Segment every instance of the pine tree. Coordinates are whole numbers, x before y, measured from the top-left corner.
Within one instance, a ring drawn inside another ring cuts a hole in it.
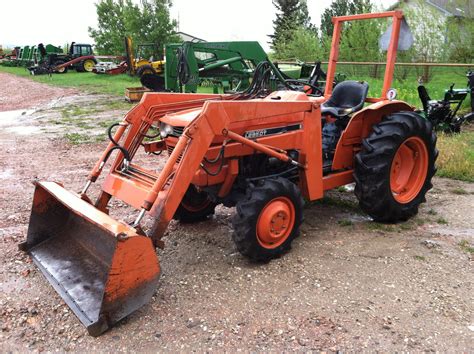
[[[308,12],[307,4],[306,0],[272,0],[273,5],[276,7],[277,11],[276,19],[273,21],[274,29],[273,35],[268,35],[271,39],[271,46],[273,50],[279,43],[283,43],[291,39],[292,32],[302,27],[308,29],[313,30],[315,29],[311,22]]]
[[[372,11],[373,6],[370,0],[336,0],[331,3],[330,7],[325,9],[321,17],[321,34],[324,36],[332,36],[333,28],[332,17],[337,16],[343,16],[353,14],[357,14]]]

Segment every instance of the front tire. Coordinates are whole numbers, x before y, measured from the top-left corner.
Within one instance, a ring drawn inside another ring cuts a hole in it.
[[[356,182],[355,193],[359,201],[359,206],[377,222],[391,222],[404,221],[417,214],[419,205],[426,201],[425,195],[432,187],[431,180],[436,171],[435,163],[438,153],[436,146],[436,135],[430,122],[424,119],[418,114],[414,112],[398,112],[387,116],[378,124],[374,125],[372,134],[363,140],[361,151],[357,155],[355,161],[354,178]]]
[[[178,208],[175,213],[173,218],[183,223],[193,223],[202,221],[206,220],[209,216],[214,214],[216,205],[213,201],[209,199],[209,194],[203,191],[198,191],[194,185],[190,185]]]
[[[283,178],[263,180],[259,185],[251,185],[247,191],[247,198],[237,203],[236,208],[236,213],[233,220],[233,239],[240,253],[253,261],[262,262],[267,262],[282,255],[290,249],[292,241],[299,235],[299,228],[303,220],[303,199],[297,186],[288,180]]]

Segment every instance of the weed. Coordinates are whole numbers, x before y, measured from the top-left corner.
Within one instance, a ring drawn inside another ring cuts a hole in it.
[[[398,225],[400,229],[405,231],[410,230],[411,230],[415,227],[414,226],[411,222],[406,222],[402,223]]]
[[[376,231],[392,232],[396,231],[392,225],[382,224],[384,223],[380,223],[373,221],[375,222],[371,222],[367,223],[367,225],[368,229]]]
[[[78,145],[84,143],[86,143],[90,141],[90,136],[85,134],[73,133],[68,133],[64,136],[71,144],[76,145]]]
[[[445,218],[441,217],[439,217],[436,221],[438,224],[447,225],[448,223],[448,222]]]
[[[437,215],[437,213],[434,209],[430,209],[428,212],[429,215]]]
[[[416,255],[414,257],[415,260],[424,261],[426,261],[426,258],[424,256]]]
[[[361,212],[357,202],[351,201],[351,200],[335,198],[328,196],[324,196],[323,198],[314,202],[316,204],[320,204],[338,207],[342,209],[349,210],[351,211],[360,213]]]
[[[469,241],[467,240],[463,240],[458,243],[458,244],[461,248],[464,251],[471,254],[474,254],[474,247],[470,245]]]
[[[338,223],[341,226],[345,227],[352,226],[353,224],[353,222],[351,220],[347,219],[341,219],[343,220],[339,220]]]
[[[438,170],[438,176],[445,177],[473,182],[474,180],[474,132],[471,131],[453,135],[438,134],[438,142],[437,146],[440,152],[437,160]],[[451,191],[456,194],[465,194],[459,189],[459,193],[453,192],[458,190],[458,189]]]
[[[469,194],[469,192],[462,188],[459,187],[451,190],[449,191],[452,193],[458,195],[464,195]]]

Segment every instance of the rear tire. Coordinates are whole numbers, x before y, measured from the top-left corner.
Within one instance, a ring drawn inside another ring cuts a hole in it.
[[[193,223],[206,220],[209,216],[214,214],[216,205],[209,197],[207,193],[203,191],[198,191],[194,185],[190,185],[178,208],[175,213],[173,218],[183,223]]]
[[[362,149],[355,158],[354,178],[356,182],[355,191],[360,207],[376,221],[383,222],[391,222],[404,221],[417,214],[419,205],[426,201],[425,195],[432,187],[431,180],[436,171],[435,163],[438,153],[436,146],[436,135],[432,128],[432,124],[414,112],[398,112],[387,116],[378,124],[374,125],[372,133],[362,142]]]
[[[77,64],[76,71],[79,72],[92,72],[93,69],[96,64],[96,61],[92,59],[86,59]]]
[[[59,70],[57,70],[54,72],[61,74],[67,73],[68,69],[69,68],[65,67]],[[54,67],[59,66],[57,65],[61,65],[65,63],[65,61],[61,60],[57,60],[59,61],[54,62]]]
[[[236,208],[236,213],[233,220],[233,239],[240,253],[253,261],[262,262],[267,262],[282,255],[290,249],[292,241],[299,235],[299,228],[303,220],[303,208],[304,202],[298,187],[287,179],[279,178],[263,180],[258,186],[252,185],[247,189],[247,198],[237,203]]]
[[[138,77],[142,77],[142,75],[147,74],[156,74],[156,72],[152,66],[150,65],[144,65],[137,69],[137,75]]]

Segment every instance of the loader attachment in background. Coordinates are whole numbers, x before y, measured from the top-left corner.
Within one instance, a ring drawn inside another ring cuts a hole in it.
[[[98,336],[117,322],[149,301],[156,288],[160,269],[154,246],[149,238],[138,234],[136,229],[122,222],[117,221],[80,198],[80,196],[66,190],[55,182],[37,182],[26,243],[21,244],[21,249],[28,252],[35,263],[51,284],[93,336]]]

